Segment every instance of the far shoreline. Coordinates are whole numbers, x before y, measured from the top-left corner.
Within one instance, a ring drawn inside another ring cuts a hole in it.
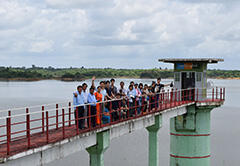
[[[81,79],[71,78],[48,78],[50,79],[44,78],[0,78],[0,82],[34,82],[48,80],[54,80],[66,82],[75,82],[84,81],[92,78],[90,78],[90,77],[88,78]],[[227,78],[221,77],[217,77],[211,78],[211,77],[207,79],[217,79],[221,80],[219,79],[226,80],[240,80],[240,77],[225,77]],[[155,79],[153,78],[149,78],[151,77],[147,78],[133,77],[115,77],[113,78],[120,79]],[[169,78],[161,78],[164,79],[174,79],[171,77],[167,77]],[[109,79],[106,77],[104,78],[96,78],[99,79]]]

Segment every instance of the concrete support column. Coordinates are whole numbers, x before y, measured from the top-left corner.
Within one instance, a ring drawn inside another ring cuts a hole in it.
[[[110,141],[110,134],[109,130],[105,131],[102,132],[98,133],[97,134],[97,141],[96,145],[93,146],[86,149],[90,156],[90,166],[104,166],[104,153],[107,149],[109,147]]]
[[[170,138],[171,145],[170,146],[170,166],[210,166],[210,113],[213,108],[206,107],[198,108],[194,105],[187,108],[187,114],[182,115],[171,119],[170,126],[170,132],[171,137]]]
[[[149,135],[149,166],[158,166],[159,164],[159,147],[158,136],[158,132],[162,124],[162,117],[161,115],[157,115],[156,117],[155,115],[155,124],[151,126],[147,127],[147,128]]]

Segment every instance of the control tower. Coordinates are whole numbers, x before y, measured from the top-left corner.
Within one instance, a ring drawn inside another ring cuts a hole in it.
[[[202,59],[159,59],[160,62],[170,63],[174,63],[174,87],[179,90],[182,90],[180,95],[182,100],[189,100],[196,101],[196,104],[191,106],[187,107],[187,113],[170,119],[170,125],[170,145],[170,166],[210,166],[210,156],[211,158],[210,149],[210,114],[213,109],[222,105],[223,102],[209,102],[207,97],[215,92],[208,92],[207,85],[207,64],[217,63],[223,61],[223,59],[216,59],[204,58]],[[218,95],[214,96],[213,94],[212,101],[218,100]],[[188,96],[188,93],[195,95],[192,95]],[[218,93],[223,93],[221,88],[221,91]],[[216,93],[219,91],[216,89]]]

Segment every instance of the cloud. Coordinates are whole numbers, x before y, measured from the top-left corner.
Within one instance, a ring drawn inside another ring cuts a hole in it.
[[[59,8],[99,8],[111,6],[113,5],[113,1],[111,0],[66,0],[45,0],[48,6],[49,5],[50,7]]]
[[[238,64],[230,62],[235,57],[240,60],[238,56],[240,49],[239,44],[240,36],[239,9],[240,3],[235,0],[230,1],[222,0],[217,1],[213,0],[204,0],[200,1],[186,0],[90,0],[48,0],[42,1],[20,0],[0,1],[0,58],[3,65],[28,65],[28,64],[64,66],[101,66],[116,67],[151,68],[159,65],[157,59],[163,57],[221,57],[226,58],[225,67],[238,68]]]
[[[54,45],[53,41],[40,41],[32,43],[31,42],[30,50],[28,51],[33,52],[39,53],[47,51],[51,51],[52,49],[53,43]]]

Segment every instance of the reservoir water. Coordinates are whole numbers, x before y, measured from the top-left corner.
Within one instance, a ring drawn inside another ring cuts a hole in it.
[[[226,102],[222,107],[214,109],[211,115],[211,150],[212,154],[211,163],[212,166],[240,166],[240,159],[238,155],[240,154],[240,127],[237,125],[240,125],[240,80],[210,80],[214,82],[214,86],[222,86],[226,87]],[[28,82],[0,82],[0,110],[12,108],[50,103],[66,102],[72,100],[72,92],[74,92],[77,85],[81,84],[83,82],[65,82],[50,80],[44,80],[46,81]],[[146,166],[148,162],[148,138],[146,130],[141,130],[116,139],[112,140],[109,149],[106,151],[104,156],[105,160],[105,166]],[[159,133],[160,145],[160,166],[169,166],[169,150],[170,145],[169,126],[169,122],[164,124]],[[89,159],[87,151],[83,151],[71,155],[63,159],[47,164],[47,166],[88,166]],[[132,80],[139,83],[141,82],[149,84],[151,83],[152,79],[134,79]],[[120,81],[124,81],[127,86],[131,80],[127,79],[116,79],[116,85],[118,86]],[[164,79],[162,83],[167,83],[173,80]],[[90,85],[91,80],[86,80],[86,82]],[[99,80],[95,80],[97,85]]]

